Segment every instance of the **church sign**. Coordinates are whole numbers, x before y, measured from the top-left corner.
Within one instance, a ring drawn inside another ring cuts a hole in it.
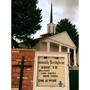
[[[48,86],[53,87],[64,87],[65,85],[65,67],[64,69],[65,65],[65,62],[64,57],[55,57],[51,56],[53,57],[47,56],[49,57],[39,56],[38,59],[38,66],[37,70],[38,68],[37,73],[37,86],[50,87]]]
[[[41,90],[43,87],[43,90],[45,89],[49,89],[50,90],[50,86],[51,87],[55,90],[55,88],[58,90],[61,88],[63,88],[60,90],[69,90],[68,88],[69,84],[68,77],[69,79],[68,74],[68,69],[67,64],[68,58],[67,60],[67,56],[66,52],[65,54],[58,53],[60,54],[54,53],[50,53],[44,54],[46,53],[42,54],[44,53],[38,53],[36,57],[37,57],[35,61],[36,61],[35,66],[36,67],[35,70],[34,78],[35,76],[34,80],[35,79],[34,85],[35,84],[34,90]]]

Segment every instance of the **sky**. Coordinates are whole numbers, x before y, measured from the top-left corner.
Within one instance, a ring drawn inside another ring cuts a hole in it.
[[[78,0],[38,0],[37,8],[38,6],[40,10],[41,9],[42,9],[42,13],[41,11],[42,16],[41,29],[42,30],[40,30],[35,34],[35,38],[37,38],[42,34],[47,33],[47,25],[50,21],[50,17],[51,3],[52,1],[53,7],[53,20],[54,24],[56,24],[62,19],[67,18],[72,22],[70,23],[75,24],[77,29],[78,29],[79,25],[79,23],[78,25],[79,17],[78,13],[79,15],[78,11],[79,13],[78,6],[78,2],[79,4]]]

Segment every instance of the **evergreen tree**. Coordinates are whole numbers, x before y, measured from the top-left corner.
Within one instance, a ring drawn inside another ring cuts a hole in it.
[[[36,6],[38,2],[37,0],[12,0],[12,38],[11,36],[12,40],[12,47],[18,48],[19,46],[17,40],[20,41],[24,42],[22,43],[28,46],[29,47],[30,47],[32,42],[31,42],[32,40],[31,35],[35,33],[36,33],[36,31],[40,30],[41,26],[40,24],[42,16],[41,15],[41,10]]]
[[[75,25],[72,25],[70,21],[69,20],[65,18],[66,19],[63,19],[59,22],[58,23],[56,27],[56,33],[61,33],[59,32],[67,31],[67,32],[72,40],[78,49],[79,44],[78,46],[79,42],[79,35],[76,28],[75,29]]]

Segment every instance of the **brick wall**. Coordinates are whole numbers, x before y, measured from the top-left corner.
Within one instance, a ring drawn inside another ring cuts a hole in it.
[[[20,69],[21,59],[23,55],[25,57],[24,61],[24,65],[27,65],[25,66],[30,65],[33,67],[24,67],[23,83],[22,87],[23,89],[21,90],[33,90],[33,73],[34,69],[33,71],[34,67],[34,63],[35,51],[34,49],[12,49],[12,88],[18,88],[19,86],[20,73]]]

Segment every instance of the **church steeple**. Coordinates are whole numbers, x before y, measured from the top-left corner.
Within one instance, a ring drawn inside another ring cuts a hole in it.
[[[52,4],[51,2],[51,6],[50,17],[50,22],[47,26],[47,32],[50,34],[55,34],[56,32],[55,28],[56,30],[56,26],[53,22],[53,13]]]
[[[50,19],[50,23],[53,23],[53,15],[52,12],[53,14],[52,7],[52,2],[51,4],[51,12]]]

